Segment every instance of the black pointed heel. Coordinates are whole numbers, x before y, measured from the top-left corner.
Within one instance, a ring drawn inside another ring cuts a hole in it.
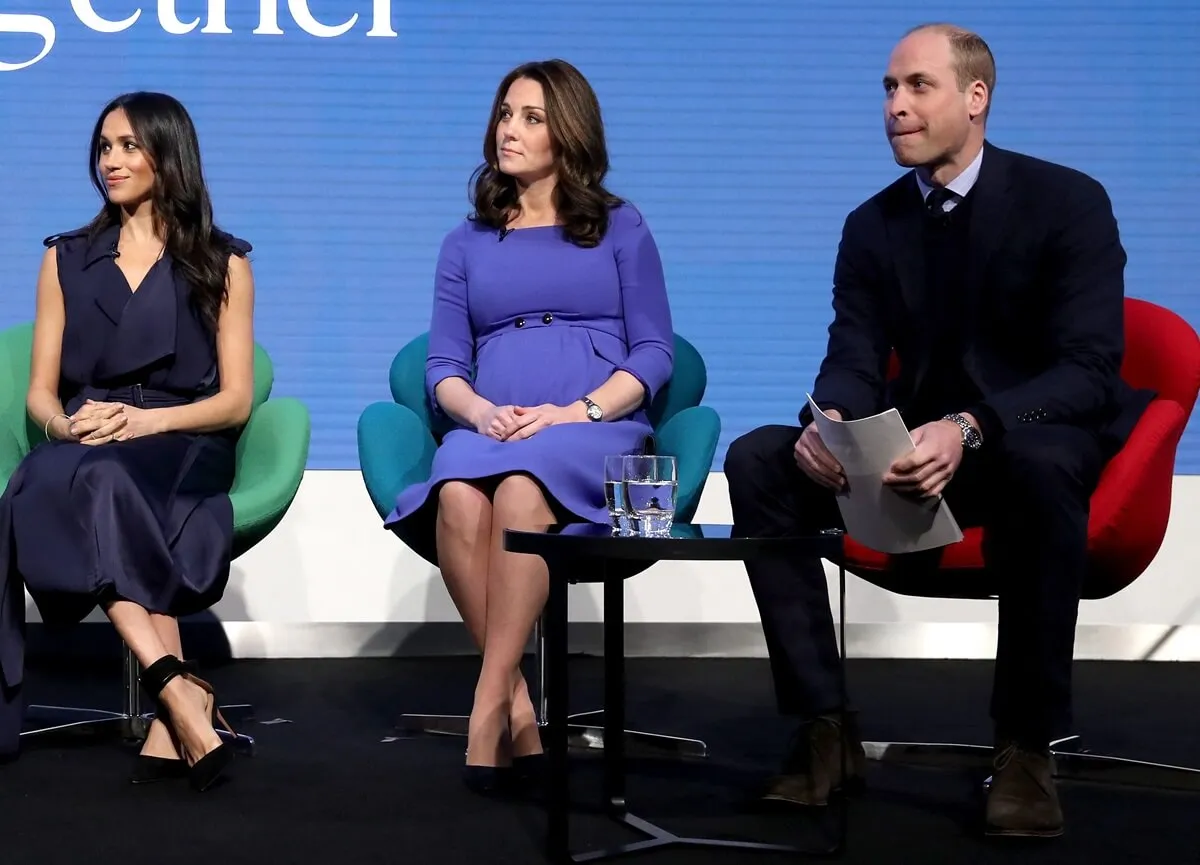
[[[544,792],[548,768],[548,759],[545,753],[540,753],[515,757],[511,760],[514,773],[514,787],[521,796],[539,799]]]
[[[143,755],[139,755],[135,760],[134,767],[130,777],[130,784],[146,784],[186,777],[188,773],[186,761],[178,758],[163,758]]]
[[[512,761],[512,766],[518,780],[523,784],[539,784],[543,781],[548,765],[548,759],[545,753],[527,755],[514,757]]]
[[[467,765],[463,767],[463,783],[472,792],[482,796],[495,797],[507,795],[513,789],[514,773],[512,767],[501,767]]]
[[[169,710],[161,696],[162,689],[176,676],[181,676],[205,690],[212,699],[209,716],[214,725],[217,719],[232,734],[232,730],[216,707],[216,700],[212,686],[195,676],[186,665],[173,655],[166,655],[156,661],[143,671],[140,677],[141,685],[155,701],[164,720],[169,718]],[[233,750],[225,741],[219,746],[206,754],[185,770],[190,784],[196,791],[205,791],[214,784],[233,759]]]
[[[223,742],[220,746],[209,752],[197,762],[192,765],[188,771],[189,785],[198,792],[203,792],[213,785],[232,761],[234,756],[233,748],[227,743]]]

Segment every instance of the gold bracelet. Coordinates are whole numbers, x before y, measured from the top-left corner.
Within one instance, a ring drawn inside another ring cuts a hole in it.
[[[44,435],[47,440],[51,439],[50,430],[50,426],[55,418],[62,417],[70,422],[70,417],[67,415],[62,413],[58,413],[51,416],[47,421],[44,427]]]

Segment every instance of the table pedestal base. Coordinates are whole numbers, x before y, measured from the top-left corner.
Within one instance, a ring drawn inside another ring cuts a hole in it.
[[[610,817],[617,822],[648,836],[647,840],[632,842],[605,850],[571,855],[569,861],[576,863],[594,862],[671,846],[749,850],[759,852],[774,852],[798,854],[813,854],[813,851],[793,846],[754,842],[678,836],[644,819],[629,813],[614,814]],[[830,856],[838,851],[832,847],[828,852]]]
[[[546,547],[524,548],[525,538],[515,538],[512,531],[506,533],[506,546],[513,551],[542,555],[549,568],[549,594],[543,618],[546,671],[546,726],[544,730],[549,765],[546,789],[547,832],[546,851],[548,859],[556,864],[592,862],[669,846],[720,848],[797,854],[824,857],[839,855],[846,847],[848,808],[846,797],[838,797],[833,805],[838,811],[838,838],[824,849],[744,841],[679,836],[627,811],[625,792],[626,733],[625,729],[624,580],[608,578],[605,559],[590,564],[599,574],[590,581],[602,582],[604,597],[603,611],[604,647],[603,802],[610,819],[646,835],[647,839],[599,851],[572,853],[570,847],[570,805],[568,747],[572,728],[567,710],[569,685],[567,631],[567,586],[578,573],[572,558],[580,553],[566,545],[556,554]],[[842,680],[841,711],[845,715],[845,568],[839,567],[840,676]],[[733,559],[735,548],[749,556],[756,551],[740,549],[736,541],[729,546],[710,545],[692,557]],[[841,532],[830,532],[826,538],[840,548]]]

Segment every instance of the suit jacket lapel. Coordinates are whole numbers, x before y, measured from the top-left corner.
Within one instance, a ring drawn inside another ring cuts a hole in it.
[[[986,288],[986,277],[989,264],[1005,238],[1012,201],[1009,171],[1005,152],[985,142],[979,177],[971,191],[972,205],[971,220],[968,230],[968,267],[963,326],[965,346],[971,346],[981,311],[980,301]],[[886,220],[890,248],[902,296],[914,322],[921,327],[931,320],[924,262],[924,227],[925,211],[914,173],[909,175],[907,186],[892,200]],[[926,371],[931,347],[922,339],[921,358],[914,380],[918,382]]]
[[[1004,152],[986,143],[979,176],[972,191],[973,202],[969,228],[968,277],[966,302],[964,309],[967,345],[971,345],[973,331],[979,320],[981,300],[986,289],[988,266],[1005,238],[1008,227],[1008,218],[1012,203],[1009,171]]]
[[[903,298],[914,318],[921,316],[926,309],[927,299],[925,280],[923,227],[924,211],[920,194],[914,175],[910,174],[908,182],[909,188],[894,200],[886,219],[889,242]]]
[[[922,198],[914,174],[910,172],[905,187],[891,200],[885,218],[889,245],[902,297],[912,319],[923,332],[928,332],[923,323],[930,321],[929,301],[926,283],[924,247],[924,227],[925,211]],[[920,360],[915,371],[914,381],[924,376],[930,353],[926,340],[920,340]]]

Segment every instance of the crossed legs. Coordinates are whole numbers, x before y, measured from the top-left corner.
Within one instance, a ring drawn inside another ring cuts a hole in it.
[[[170,726],[158,719],[153,724],[142,754],[172,759],[182,756],[190,763],[194,763],[222,744],[212,725],[209,710],[210,694],[181,675],[168,681],[160,696],[170,712]],[[130,647],[143,669],[167,655],[179,657],[180,647],[178,627],[176,619],[151,613],[131,601],[117,600],[106,605],[105,611],[123,640]]]
[[[448,591],[483,658],[469,725],[467,765],[506,766],[513,757],[540,753],[541,747],[534,710],[520,664],[531,631],[547,600],[548,569],[539,557],[507,552],[503,548],[503,529],[540,526],[556,520],[538,484],[526,475],[512,475],[502,478],[490,493],[461,480],[449,482],[440,488],[436,534],[438,560]]]

